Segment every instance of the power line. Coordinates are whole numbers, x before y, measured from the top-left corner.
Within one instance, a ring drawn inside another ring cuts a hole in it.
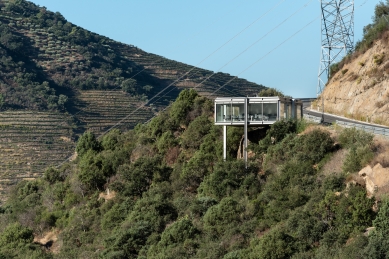
[[[283,45],[288,41],[298,34],[314,22],[319,18],[321,17],[319,16],[316,17],[316,18],[311,21],[295,33],[285,40],[263,56],[246,68],[233,78],[206,97],[209,97],[216,93],[217,92],[229,83],[234,80],[240,75],[248,70],[255,65],[260,61],[269,55],[277,49]]]
[[[236,56],[230,60],[217,70],[217,72],[219,72],[225,67],[237,59],[237,58],[243,54],[258,43],[265,38],[270,34],[277,29],[287,21],[290,19],[306,7],[313,1],[311,0],[310,0],[306,3],[300,8],[276,26],[274,27],[263,36],[256,41],[241,52]],[[213,73],[198,84],[194,87],[192,88],[194,89],[198,87],[215,75],[215,73]],[[174,90],[175,89],[171,89],[170,91],[165,94],[167,94]],[[166,110],[168,106],[162,110],[162,111]],[[150,121],[152,118],[146,122],[146,123]],[[161,96],[157,101],[162,98]],[[230,82],[234,80],[229,81]]]
[[[249,69],[260,61],[267,56],[273,52],[278,48],[291,39],[303,30],[314,22],[322,16],[320,15],[307,24],[302,28],[291,36],[276,47],[263,56],[255,62],[251,64],[251,65],[241,72],[236,76],[232,79],[216,90],[210,95],[206,96],[208,97],[212,96],[215,93],[221,89],[226,85],[235,79],[240,75]],[[357,9],[358,9],[364,5],[368,0],[366,0],[366,1],[356,8]]]
[[[147,103],[140,106],[134,110],[121,120],[117,123],[112,126],[107,130],[101,134],[98,138],[100,138],[106,134],[111,130],[122,123],[124,121],[130,116],[139,110],[143,108],[152,100],[162,93],[171,86],[178,82],[192,71],[197,68],[199,67],[196,67],[216,53],[229,43],[231,42],[241,34],[252,26],[275,9],[285,1],[286,0],[280,0],[266,12],[247,26],[244,28],[238,33],[231,38],[220,47],[214,51],[190,69],[190,70],[170,84],[164,88],[147,101]],[[62,165],[64,163],[70,159],[72,157],[69,157],[64,161],[60,164],[58,166]],[[132,78],[139,74],[141,72],[145,70],[145,68],[139,72],[131,77]],[[80,111],[75,114],[76,115],[82,111]],[[155,62],[151,64],[155,64],[157,62]],[[113,90],[118,88],[117,87],[113,89]]]

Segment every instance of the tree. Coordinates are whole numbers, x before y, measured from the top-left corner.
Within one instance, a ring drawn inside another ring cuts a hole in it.
[[[67,101],[68,101],[68,97],[65,95],[60,94],[58,100],[58,104],[61,109],[64,109],[64,106]]]
[[[187,89],[182,91],[181,91],[177,99],[172,105],[170,109],[170,115],[175,124],[178,125],[182,124],[187,125],[188,121],[186,120],[188,111],[192,108],[195,99],[198,95],[196,91],[192,89],[188,90]]]
[[[87,153],[88,150],[92,150],[98,152],[101,150],[101,145],[98,141],[93,133],[89,131],[87,131],[80,137],[77,143],[76,150],[77,154],[82,157],[83,155]]]
[[[123,91],[129,93],[136,94],[137,86],[137,81],[134,79],[129,78],[122,82],[121,86]]]
[[[290,258],[296,250],[294,242],[295,242],[294,238],[286,233],[285,230],[280,227],[276,228],[265,235],[260,239],[258,244],[253,248],[250,258],[258,258],[275,259]]]
[[[373,21],[376,23],[380,20],[383,15],[388,15],[389,13],[389,1],[387,0],[385,5],[385,3],[384,2],[380,1],[380,3],[375,6],[374,16],[373,17]]]
[[[388,222],[389,214],[389,200],[383,200],[381,207],[376,218],[373,222],[373,225],[376,229],[369,235],[369,239],[368,244],[365,250],[366,251],[365,258],[377,259],[381,259],[381,258],[385,259],[389,258],[389,242],[388,238],[389,232],[389,220]]]
[[[259,97],[266,97],[275,96],[284,97],[284,95],[280,90],[273,88],[269,88],[261,90],[258,94]]]

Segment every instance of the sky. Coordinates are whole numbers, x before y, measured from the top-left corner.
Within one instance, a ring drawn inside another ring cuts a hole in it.
[[[320,63],[321,37],[320,0],[163,0],[48,0],[31,0],[36,4],[54,12],[59,12],[69,21],[88,30],[126,44],[131,44],[145,51],[187,64],[196,66],[216,72],[224,72],[266,86],[276,88],[288,95],[298,98],[315,97],[318,83],[317,77]],[[355,0],[355,42],[361,39],[363,27],[370,23],[378,0]]]

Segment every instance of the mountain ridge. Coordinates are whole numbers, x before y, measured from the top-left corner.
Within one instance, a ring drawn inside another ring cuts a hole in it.
[[[32,177],[48,166],[57,164],[41,154],[51,150],[60,155],[63,139],[69,139],[75,148],[75,141],[82,132],[89,130],[99,135],[116,125],[121,130],[132,129],[136,124],[145,122],[167,107],[178,95],[181,90],[194,87],[202,95],[208,95],[219,89],[219,94],[225,96],[244,96],[257,94],[264,86],[222,73],[217,73],[168,59],[158,55],[146,52],[137,47],[118,42],[84,29],[68,21],[58,12],[54,13],[25,0],[1,0],[0,5],[0,55],[0,112],[4,114],[0,119],[0,125],[4,125],[0,142],[0,146],[11,151],[2,157],[1,175],[18,175],[20,170],[26,175]],[[68,129],[66,135],[55,137],[38,128],[46,129],[45,119],[41,116],[32,116],[30,121],[31,127],[23,133],[20,129],[26,126],[22,122],[33,111],[46,112],[48,116],[56,116],[65,123]],[[21,149],[25,141],[33,143],[42,143],[31,150],[27,148]],[[66,159],[70,153],[67,149],[58,159]],[[159,97],[151,99],[158,93]],[[70,116],[70,120],[65,117]]]

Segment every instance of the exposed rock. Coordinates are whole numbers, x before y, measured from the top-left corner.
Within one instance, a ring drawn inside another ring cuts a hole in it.
[[[371,232],[375,230],[375,227],[371,227],[367,228],[364,234],[364,236],[369,236]]]
[[[106,192],[103,192],[99,194],[99,196],[98,200],[103,199],[106,201],[111,200],[116,197],[116,192],[114,191],[110,191],[107,187]]]
[[[380,124],[384,124],[389,125],[389,79],[388,75],[389,69],[389,46],[387,42],[388,34],[384,38],[376,41],[373,47],[344,65],[331,79],[325,88],[323,93],[324,99],[324,106],[327,112],[353,118],[359,120]]]
[[[381,164],[377,163],[373,168],[369,165],[362,169],[358,174],[361,177],[365,180],[366,188],[367,191],[369,195],[372,195],[379,190],[379,189],[389,185],[389,168],[383,168]]]

